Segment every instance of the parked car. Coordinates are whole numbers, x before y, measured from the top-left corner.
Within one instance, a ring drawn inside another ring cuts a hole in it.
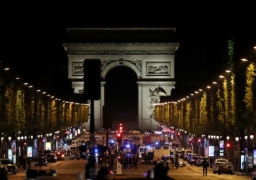
[[[61,161],[59,160],[64,161],[65,159],[65,152],[63,151],[58,151],[57,153],[56,151],[57,161]]]
[[[205,157],[200,156],[197,160],[196,163],[197,168],[198,166],[202,166],[202,162],[204,161]],[[206,160],[209,164],[209,159],[207,158],[206,159]]]
[[[194,154],[190,160],[189,159],[189,164],[192,165],[196,165],[197,159],[201,156],[196,154],[195,155]]]
[[[46,157],[47,161],[50,162],[57,162],[57,158],[56,154],[52,153],[53,154],[47,154]]]
[[[10,172],[14,174],[16,174],[18,171],[18,167],[15,165],[17,164],[15,164],[8,158],[0,158],[0,164],[2,164],[7,169],[7,173]]]
[[[216,175],[219,165],[221,165],[223,163],[228,163],[229,162],[228,159],[227,159],[223,157],[224,158],[219,158],[215,159],[214,163],[212,165],[214,175],[215,173]]]
[[[224,173],[234,175],[234,167],[232,163],[230,162],[226,162],[224,163],[220,163],[220,165],[216,167],[216,170],[218,174]]]
[[[36,158],[33,163],[34,163],[34,166],[47,166],[48,164],[48,162],[46,158],[44,157],[38,157],[40,158]]]
[[[200,154],[192,153],[187,153],[187,155],[185,156],[187,156],[186,160],[188,164],[191,164],[191,161],[193,157],[200,157]],[[192,165],[194,163],[193,161]]]

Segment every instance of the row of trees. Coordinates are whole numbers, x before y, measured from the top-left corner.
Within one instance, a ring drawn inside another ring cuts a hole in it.
[[[34,135],[44,133],[51,133],[55,131],[67,128],[73,126],[77,126],[83,123],[88,121],[89,113],[89,105],[87,104],[65,101],[51,95],[35,89],[32,85],[22,82],[22,79],[13,76],[9,69],[2,69],[1,67],[0,72],[0,132],[7,134],[12,134],[20,131],[28,135]]]
[[[198,135],[204,134],[206,133],[219,135],[237,133],[241,131],[254,131],[256,119],[255,88],[255,72],[256,68],[254,62],[250,62],[243,72],[245,73],[245,79],[242,83],[239,81],[242,67],[241,66],[238,74],[233,66],[234,50],[234,41],[230,40],[228,43],[228,53],[229,71],[226,71],[225,76],[220,76],[219,81],[217,81],[205,89],[199,89],[190,95],[176,101],[162,102],[155,106],[155,120],[160,123],[180,129],[182,129],[193,134]]]

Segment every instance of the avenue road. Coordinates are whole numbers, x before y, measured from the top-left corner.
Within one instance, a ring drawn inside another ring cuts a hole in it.
[[[211,168],[208,168],[208,176],[202,176],[202,167],[190,166],[191,165],[184,166],[186,167],[176,169],[173,164],[170,164],[170,170],[168,174],[171,177],[177,180],[198,180],[203,179],[232,180],[247,180],[252,179],[250,175],[240,175],[234,174],[236,175],[224,174],[219,175],[217,174],[213,174]],[[71,160],[59,161],[55,163],[49,163],[47,167],[41,167],[44,168],[51,168],[56,169],[58,174],[56,178],[50,178],[50,179],[73,180],[84,180],[83,177],[85,170],[85,162],[84,158],[79,160]],[[132,179],[136,177],[139,178],[139,177],[143,178],[145,173],[149,170],[154,168],[154,165],[143,165],[138,162],[138,169],[123,169],[123,175],[116,175],[116,179]],[[21,169],[16,175],[12,174],[8,174],[8,180],[23,180],[26,178],[25,171]],[[112,176],[111,179],[115,179]]]

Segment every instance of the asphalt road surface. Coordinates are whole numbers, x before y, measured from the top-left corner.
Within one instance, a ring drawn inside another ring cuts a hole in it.
[[[199,180],[203,179],[226,180],[246,180],[253,179],[248,175],[238,175],[222,174],[220,175],[212,173],[212,168],[208,168],[208,175],[203,177],[202,172],[202,167],[198,167],[187,165],[186,167],[175,169],[173,165],[174,164],[170,164],[170,170],[168,174],[171,177],[177,180]],[[52,168],[57,170],[57,177],[48,179],[75,180],[84,180],[85,166],[85,160],[81,159],[79,160],[71,160],[59,161],[56,163],[49,163],[47,167],[41,167],[44,168]],[[138,162],[138,169],[122,169],[123,174],[118,175],[109,177],[112,179],[124,179],[131,180],[134,178],[139,178],[139,177],[143,178],[145,173],[149,170],[154,168],[154,165],[143,165]],[[9,180],[22,180],[26,179],[25,172],[22,168],[16,175],[12,174],[7,175]]]

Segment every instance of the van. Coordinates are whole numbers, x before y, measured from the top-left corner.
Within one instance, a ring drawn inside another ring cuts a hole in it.
[[[184,152],[184,157],[183,155],[184,160],[187,160],[187,155],[190,153],[192,153],[192,149],[185,149]]]
[[[75,145],[65,145],[67,146],[63,146],[63,150],[67,152],[68,151],[73,152],[77,152],[78,150],[77,146]]]
[[[144,157],[142,156],[144,156],[151,152],[153,153],[154,152],[154,148],[150,146],[140,146],[138,150],[139,158],[140,159]]]

